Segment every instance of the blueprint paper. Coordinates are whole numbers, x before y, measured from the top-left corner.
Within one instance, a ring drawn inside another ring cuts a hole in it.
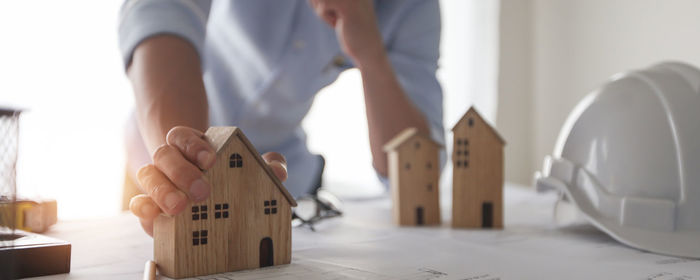
[[[194,279],[456,279],[483,280],[508,279],[622,279],[683,280],[700,279],[700,261],[647,253],[622,245],[587,223],[571,223],[564,227],[556,226],[553,217],[553,208],[558,196],[551,194],[537,194],[531,189],[508,185],[505,191],[505,228],[501,230],[476,230],[452,229],[449,225],[450,216],[449,193],[442,191],[443,225],[439,227],[396,227],[391,222],[391,204],[388,197],[358,201],[345,201],[344,217],[324,221],[316,226],[316,233],[304,227],[293,229],[292,264],[266,268],[199,277]],[[125,214],[113,219],[97,221],[79,221],[59,224],[50,235],[73,242],[73,265],[71,274],[44,278],[49,279],[141,279],[145,261],[152,258],[153,248],[152,239],[144,234],[133,216]]]

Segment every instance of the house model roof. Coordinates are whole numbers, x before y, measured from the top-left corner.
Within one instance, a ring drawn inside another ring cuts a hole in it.
[[[253,156],[258,163],[258,164],[266,173],[289,202],[292,207],[298,206],[292,195],[287,190],[282,183],[272,171],[265,161],[262,158],[259,153],[252,144],[238,127],[210,127],[205,133],[205,135],[208,139],[216,152],[218,154],[220,150],[228,144],[234,137],[238,137],[240,140]]]
[[[442,148],[442,145],[436,142],[430,137],[422,133],[419,133],[417,129],[413,127],[409,127],[411,128],[407,128],[395,136],[395,137],[385,144],[383,148],[385,152],[388,152],[394,150],[415,136],[423,138],[427,140],[437,146]]]
[[[467,116],[472,112],[484,123],[485,123],[494,136],[503,144],[507,143],[506,142],[502,136],[497,132],[495,128],[488,123],[478,112],[472,105],[467,112],[461,117],[453,127],[451,130],[453,131],[462,123],[466,122]]]

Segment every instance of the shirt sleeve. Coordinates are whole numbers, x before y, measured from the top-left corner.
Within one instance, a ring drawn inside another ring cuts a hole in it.
[[[192,44],[200,56],[203,48],[209,11],[211,4],[211,0],[126,0],[123,4],[120,12],[118,32],[119,38],[119,47],[125,68],[129,65],[135,48],[147,38],[161,34],[170,34],[178,36],[186,40]]]
[[[442,89],[436,77],[438,66],[441,23],[439,1],[425,1],[421,0],[404,3],[410,7],[404,7],[397,25],[393,30],[390,37],[385,39],[388,55],[396,76],[403,90],[418,109],[422,112],[430,127],[432,139],[441,145],[445,146],[445,140],[443,122],[443,98]],[[440,168],[444,166],[446,155],[444,149],[440,152]],[[386,182],[385,178],[380,177],[381,182]]]

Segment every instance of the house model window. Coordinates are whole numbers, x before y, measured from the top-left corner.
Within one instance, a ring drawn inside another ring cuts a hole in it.
[[[455,163],[456,167],[467,168],[469,165],[469,153],[468,146],[469,142],[467,138],[461,139],[463,138],[458,138],[456,141],[457,144],[455,148],[456,150]],[[472,118],[470,120],[473,122]]]
[[[192,206],[192,220],[200,220],[200,219],[204,220],[208,218],[207,210],[207,205],[203,205],[199,206],[195,205],[196,206]]]
[[[265,215],[276,214],[277,212],[277,201],[275,200],[267,200],[263,202],[265,207],[264,209],[264,213]]]
[[[193,246],[204,245],[205,245],[209,242],[207,242],[208,232],[207,230],[200,230],[198,231],[194,231],[192,232],[193,242]]]
[[[231,154],[229,163],[229,167],[232,168],[241,168],[243,165],[243,161],[241,155],[237,153],[233,153],[235,154]]]
[[[229,217],[229,213],[228,208],[229,210],[229,204],[227,203],[223,203],[225,204],[215,204],[215,212],[214,210],[215,215],[215,219],[225,218],[223,219],[225,219]]]

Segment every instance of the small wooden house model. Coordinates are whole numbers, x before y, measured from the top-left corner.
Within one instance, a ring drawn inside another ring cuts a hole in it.
[[[190,277],[290,263],[291,257],[291,207],[296,205],[295,201],[240,130],[235,127],[210,127],[204,135],[216,151],[216,164],[210,169],[205,171],[204,176],[212,188],[210,197],[204,201],[190,204],[181,214],[170,217],[162,215],[157,218],[154,225],[154,257],[161,274],[173,278]]]
[[[433,225],[440,224],[439,189],[439,178],[440,174],[439,161],[439,152],[442,146],[435,142],[431,138],[421,134],[414,128],[408,128],[396,136],[383,147],[388,154],[390,187],[393,204],[393,219],[396,224],[409,226],[420,225]]]
[[[472,106],[452,129],[454,137],[452,158],[453,166],[453,192],[452,215],[452,226],[463,228],[503,228],[503,190],[504,176],[503,165],[504,155],[503,151],[505,142],[495,129],[486,122]]]

